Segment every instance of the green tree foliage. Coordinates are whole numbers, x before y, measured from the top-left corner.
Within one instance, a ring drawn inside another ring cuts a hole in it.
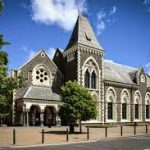
[[[4,118],[9,115],[11,110],[12,104],[12,100],[13,90],[18,88],[21,87],[24,79],[21,77],[15,77],[15,78],[8,75],[8,65],[7,67],[8,61],[8,56],[7,52],[2,49],[3,47],[4,46],[9,44],[9,42],[5,41],[2,34],[0,34],[0,118],[2,122],[2,118]],[[3,4],[1,0],[0,1],[0,12],[1,12],[3,8]]]
[[[59,115],[61,118],[69,123],[70,123],[70,132],[74,132],[74,127],[72,127],[77,120],[84,121],[85,121],[96,118],[96,103],[93,98],[90,94],[88,90],[85,88],[79,85],[76,81],[72,82],[73,81],[68,81],[65,86],[62,86],[61,91],[61,99],[63,103],[59,110]]]
[[[2,0],[0,0],[0,15],[3,9],[3,4]]]

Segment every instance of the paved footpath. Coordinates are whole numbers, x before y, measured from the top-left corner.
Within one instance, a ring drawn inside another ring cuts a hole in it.
[[[17,150],[150,150],[150,135],[146,135],[148,136],[139,136],[127,138],[122,138],[112,139],[102,140],[95,142],[89,142],[74,144],[67,144],[59,145],[53,146],[55,145],[45,146],[40,146],[36,147],[36,146],[29,147],[5,148],[0,148],[0,150],[10,150],[8,149]]]
[[[26,145],[34,145],[41,144],[42,138],[42,133],[41,135],[42,128],[40,127],[16,127],[16,144],[17,146]],[[44,133],[44,142],[45,144],[62,143],[67,143],[66,140],[66,127],[53,127],[51,128],[43,127],[45,132]],[[0,130],[0,147],[4,146],[5,145],[12,145],[13,143],[13,128],[11,127],[1,127]],[[89,140],[91,141],[96,140],[100,140],[105,139],[105,129],[103,128],[90,128],[89,133]],[[83,125],[83,134],[75,133],[77,134],[69,134],[69,142],[76,142],[87,141],[87,130]],[[110,138],[119,138],[120,136],[120,128],[119,126],[117,127],[108,128],[107,133],[107,137]],[[134,127],[132,126],[127,126],[123,127],[123,136],[126,137],[133,136],[134,134]],[[136,129],[136,134],[139,135],[144,135],[146,134],[146,130],[145,126],[137,126]],[[148,128],[148,133],[150,133],[150,125]],[[79,131],[79,128],[76,128],[76,131]]]

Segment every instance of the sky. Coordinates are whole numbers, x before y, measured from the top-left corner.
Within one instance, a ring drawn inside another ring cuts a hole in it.
[[[56,48],[65,49],[70,37],[79,12],[87,16],[92,26],[98,40],[100,44],[103,48],[105,50],[104,54],[104,58],[110,61],[131,66],[137,68],[144,67],[145,71],[150,74],[150,0],[4,0],[4,9],[0,18],[0,34],[3,34],[5,39],[11,43],[11,44],[3,48],[8,52],[9,58],[9,69],[16,69],[23,64],[29,59],[33,57],[40,49],[44,49],[52,59]]]

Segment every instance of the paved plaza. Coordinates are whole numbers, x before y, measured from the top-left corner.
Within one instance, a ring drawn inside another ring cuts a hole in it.
[[[34,145],[41,144],[42,140],[42,129],[44,129],[44,144],[50,144],[54,143],[58,144],[61,143],[65,143],[67,142],[66,139],[67,139],[66,132],[67,127],[54,127],[50,128],[44,127],[16,127],[16,144],[17,146],[24,145]],[[13,145],[13,128],[11,127],[1,127],[0,130],[0,147],[9,145]],[[89,131],[89,141],[92,141],[106,139],[105,128],[90,128]],[[72,134],[69,134],[69,140],[68,142],[76,142],[87,141],[87,129],[84,125],[83,128],[83,132],[81,135],[79,132],[79,128],[75,128],[76,133]],[[116,126],[118,127],[112,127],[107,129],[107,138],[117,138],[121,137],[121,133],[120,126]],[[134,127],[132,126],[124,126],[123,129],[123,137],[130,137],[134,135]],[[144,126],[137,126],[136,129],[136,135],[145,135],[146,133],[146,127]],[[148,133],[150,133],[150,126],[148,126]]]
[[[144,135],[142,136],[131,137],[125,138],[109,139],[101,140],[93,142],[77,143],[68,144],[58,145],[43,145],[33,146],[25,147],[27,146],[21,147],[12,147],[14,148],[8,147],[1,147],[0,149],[3,150],[7,150],[11,149],[16,150],[50,150],[48,149],[55,150],[77,150],[75,149],[82,150],[150,150],[150,135]]]

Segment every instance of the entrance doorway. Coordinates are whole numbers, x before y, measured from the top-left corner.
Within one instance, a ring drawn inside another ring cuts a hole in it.
[[[34,126],[40,126],[41,125],[40,114],[41,110],[39,106],[37,105],[32,105],[30,109],[29,123],[29,125]]]
[[[44,125],[47,126],[51,126],[56,125],[56,111],[54,107],[50,106],[46,106],[44,112]]]

